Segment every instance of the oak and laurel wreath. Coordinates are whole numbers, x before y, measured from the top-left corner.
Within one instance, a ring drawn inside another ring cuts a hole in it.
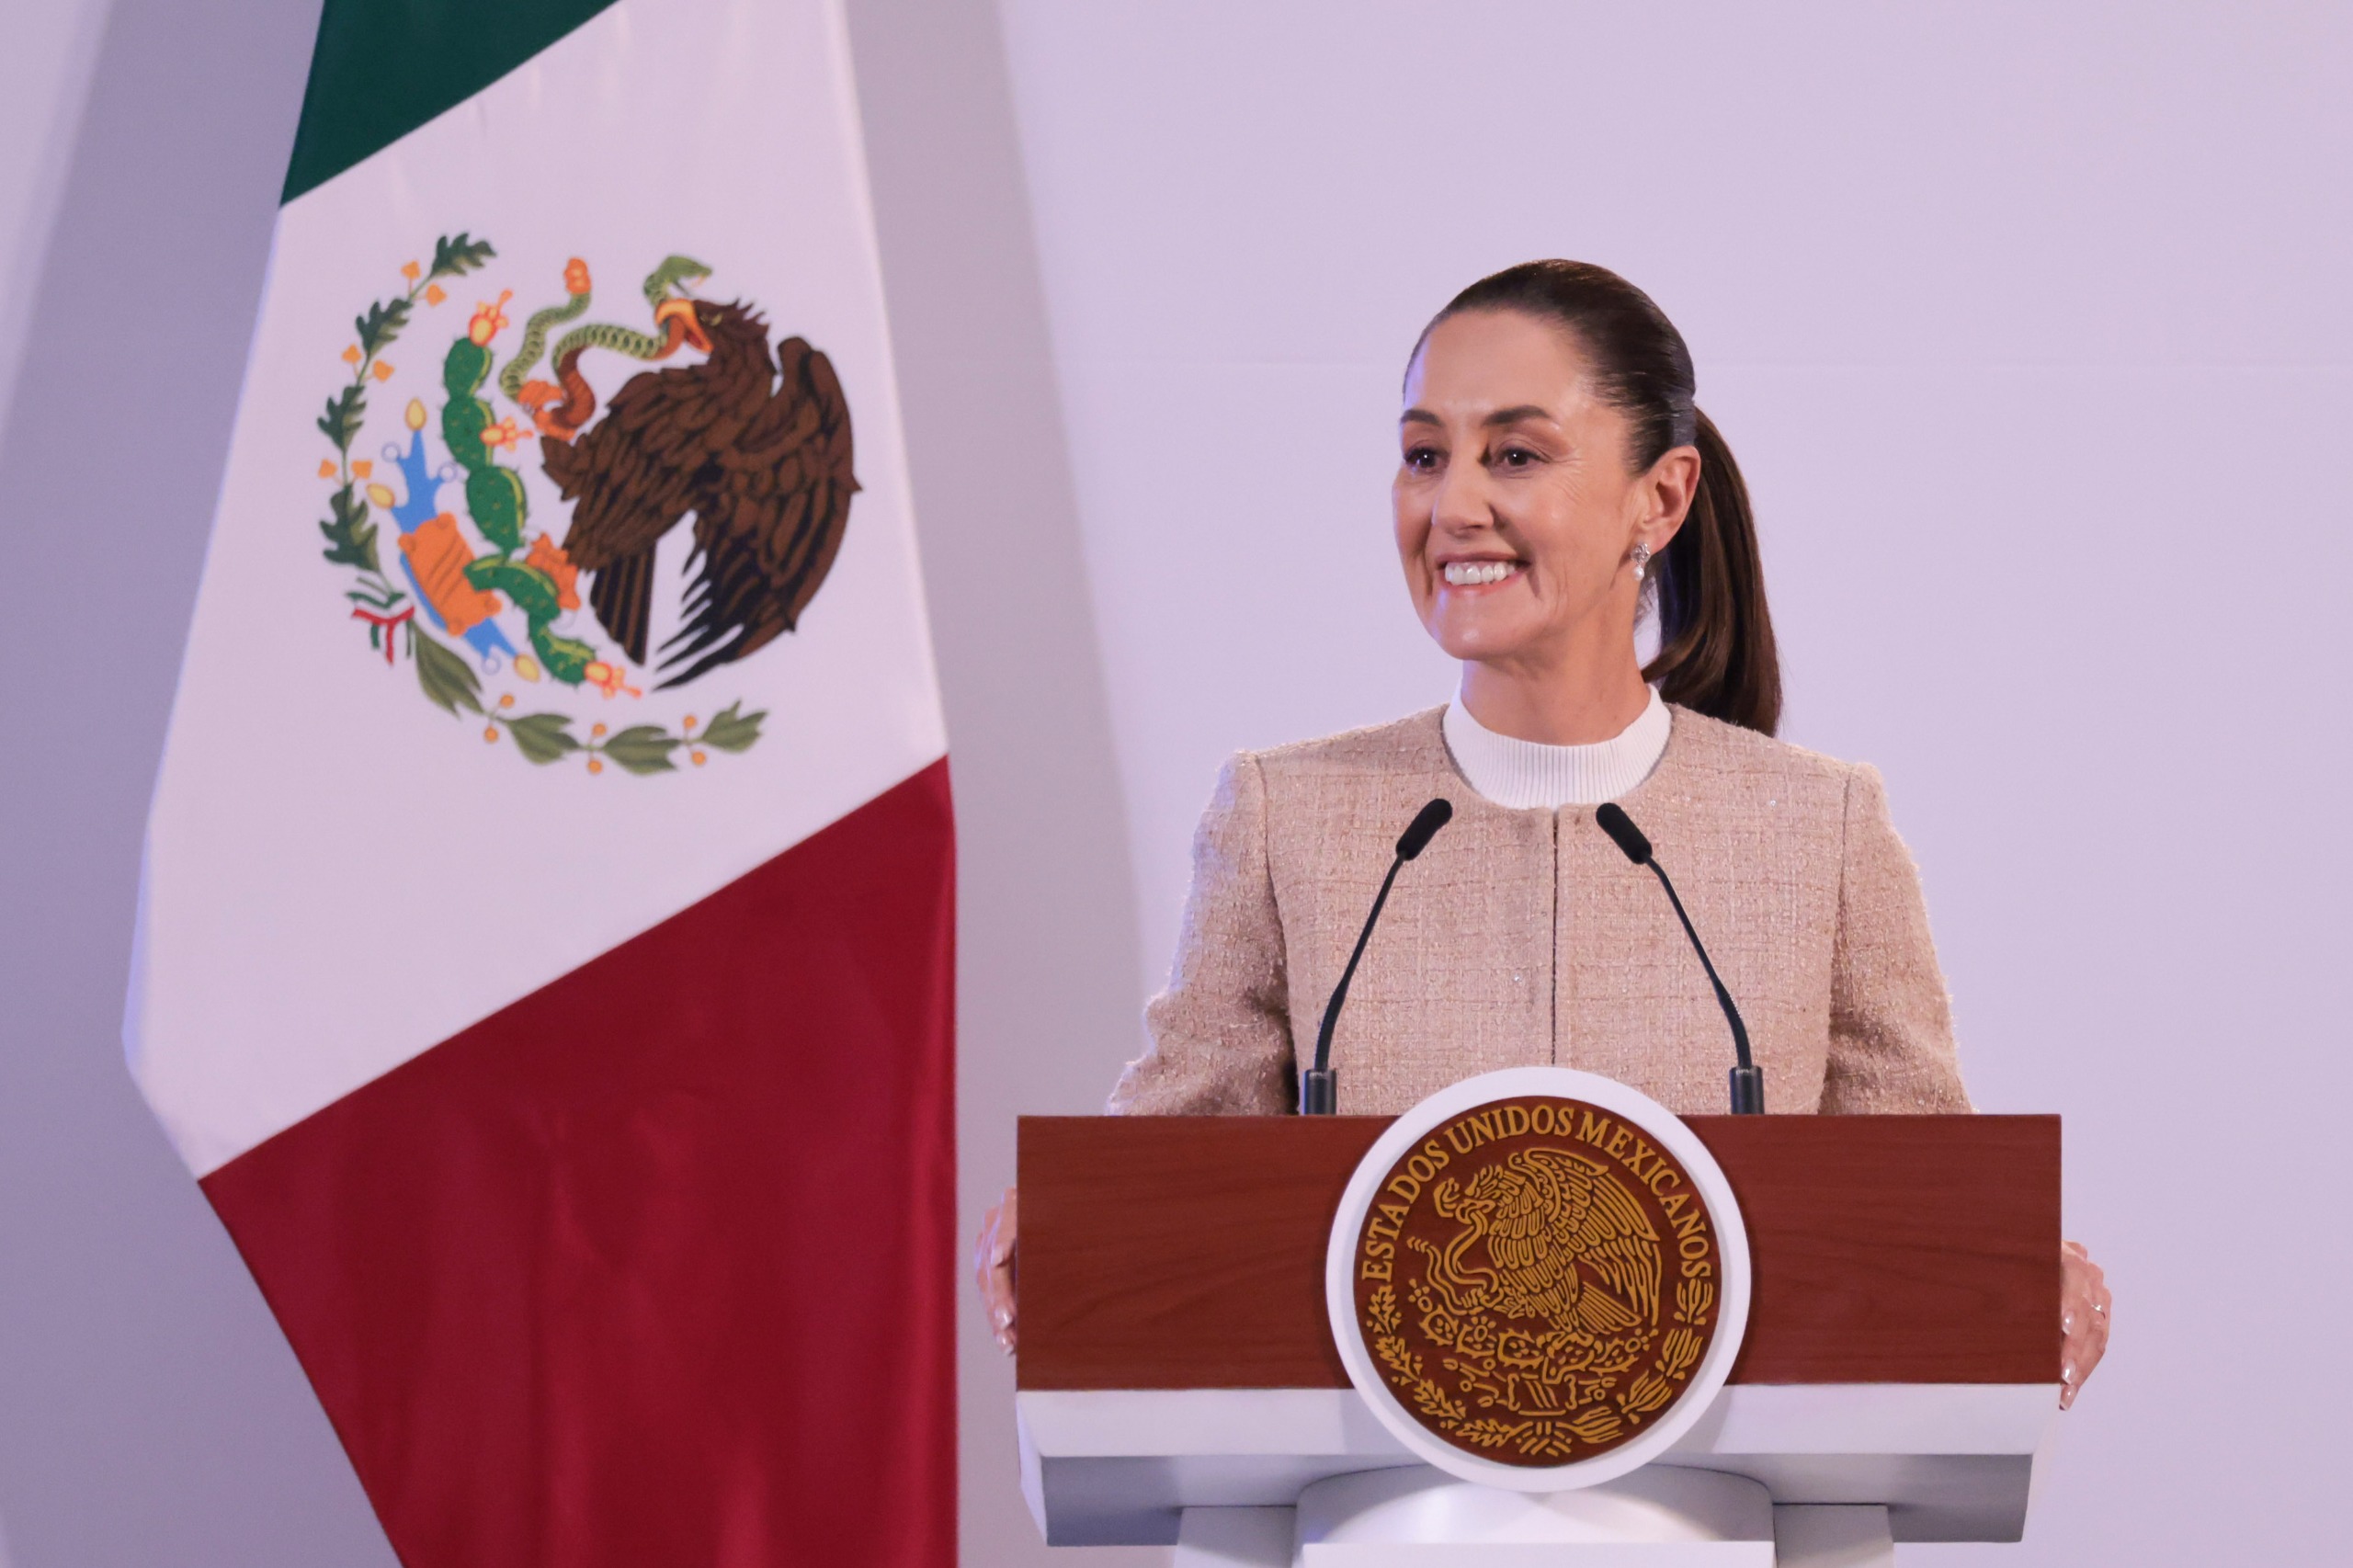
[[[354,584],[344,596],[365,613],[370,649],[391,659],[393,634],[415,665],[423,695],[453,716],[468,711],[484,720],[491,739],[503,730],[527,761],[542,766],[576,753],[609,762],[636,776],[677,770],[671,755],[683,746],[741,753],[758,740],[765,711],[744,714],[740,699],[718,712],[698,732],[690,716],[677,734],[656,724],[631,725],[610,734],[598,723],[585,739],[571,733],[573,716],[558,712],[510,714],[511,695],[485,707],[480,679],[470,662],[416,623],[413,612],[394,618],[410,597],[383,571],[378,547],[379,528],[354,473],[349,448],[365,425],[367,383],[384,350],[399,338],[421,297],[435,304],[442,298],[438,283],[473,272],[497,255],[491,244],[462,232],[436,239],[430,267],[404,268],[408,287],[392,299],[373,302],[354,322],[358,344],[344,356],[353,366],[350,381],[328,398],[316,426],[335,449],[327,517],[319,521],[327,562],[353,569]]]
[[[1715,1290],[1707,1279],[1691,1278],[1677,1283],[1672,1329],[1663,1338],[1655,1358],[1607,1404],[1590,1406],[1563,1417],[1509,1421],[1490,1417],[1472,1419],[1466,1404],[1428,1374],[1403,1333],[1404,1317],[1393,1289],[1386,1284],[1375,1288],[1365,1303],[1363,1325],[1371,1350],[1387,1369],[1388,1380],[1401,1390],[1429,1425],[1461,1444],[1492,1449],[1511,1446],[1523,1455],[1569,1460],[1579,1440],[1598,1449],[1620,1440],[1627,1428],[1670,1403],[1700,1358],[1702,1344],[1698,1331],[1706,1327]]]

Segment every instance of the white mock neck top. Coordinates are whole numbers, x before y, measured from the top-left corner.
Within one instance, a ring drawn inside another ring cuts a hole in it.
[[[1600,804],[1628,793],[1651,774],[1665,749],[1672,722],[1667,707],[1654,689],[1643,712],[1618,737],[1589,744],[1558,745],[1526,741],[1489,731],[1470,715],[1459,699],[1448,706],[1442,719],[1443,736],[1457,766],[1470,785],[1486,800],[1507,808],[1525,809]]]

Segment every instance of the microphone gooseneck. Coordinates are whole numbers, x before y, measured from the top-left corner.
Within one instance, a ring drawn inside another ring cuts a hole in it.
[[[1730,1073],[1731,1110],[1734,1114],[1762,1114],[1765,1110],[1762,1070],[1754,1064],[1747,1031],[1731,994],[1722,982],[1668,876],[1654,859],[1649,841],[1620,807],[1611,801],[1597,808],[1595,821],[1633,864],[1647,868],[1657,878],[1703,967],[1731,1029],[1735,1048],[1737,1065]]]
[[[1313,1067],[1302,1074],[1299,1108],[1302,1115],[1333,1115],[1336,1113],[1336,1074],[1328,1064],[1331,1040],[1347,993],[1401,868],[1420,854],[1454,813],[1449,801],[1437,797],[1421,809],[1396,842],[1394,856],[1342,974],[1330,997],[1320,1024]]]

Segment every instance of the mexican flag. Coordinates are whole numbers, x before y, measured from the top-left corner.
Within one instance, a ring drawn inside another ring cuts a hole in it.
[[[151,821],[127,1048],[138,1083],[250,1263],[406,1564],[948,1564],[954,1555],[952,1292],[952,836],[945,754],[846,31],[835,0],[327,0]]]

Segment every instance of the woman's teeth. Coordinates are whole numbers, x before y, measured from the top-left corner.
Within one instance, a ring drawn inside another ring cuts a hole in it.
[[[1518,569],[1518,562],[1491,561],[1449,562],[1442,568],[1442,577],[1449,585],[1477,585],[1501,582]]]

